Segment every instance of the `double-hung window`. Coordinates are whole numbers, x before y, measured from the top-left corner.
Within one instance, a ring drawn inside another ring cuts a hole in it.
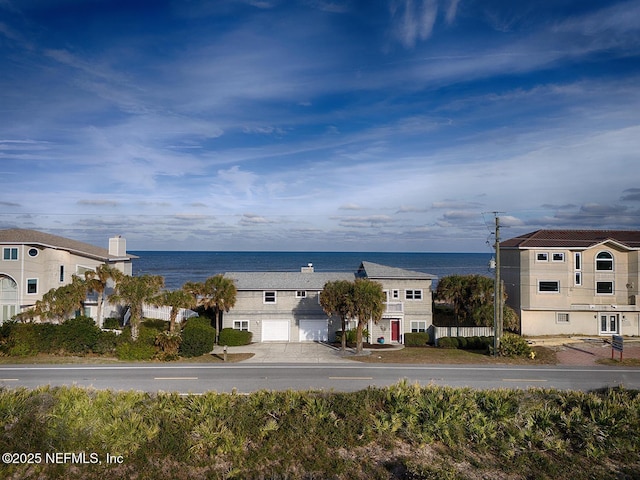
[[[36,279],[27,279],[27,294],[37,294],[38,292],[38,280]]]
[[[276,291],[264,291],[263,294],[263,303],[271,303],[275,304],[276,302]]]
[[[247,320],[235,320],[233,326],[234,330],[248,331],[249,329],[249,321]]]
[[[422,290],[418,289],[414,290],[406,290],[405,293],[405,299],[408,300],[422,300]]]
[[[5,247],[7,248],[3,248],[3,260],[18,260],[18,248],[16,247]]]
[[[427,330],[427,322],[425,321],[411,321],[411,331],[412,333],[421,332],[426,332]]]

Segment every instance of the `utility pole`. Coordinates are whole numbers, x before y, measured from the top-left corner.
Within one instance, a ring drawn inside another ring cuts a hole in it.
[[[497,356],[500,344],[500,339],[503,332],[503,322],[502,293],[500,273],[500,218],[498,215],[499,212],[493,212],[495,216],[495,243],[496,265],[494,288],[494,356]]]

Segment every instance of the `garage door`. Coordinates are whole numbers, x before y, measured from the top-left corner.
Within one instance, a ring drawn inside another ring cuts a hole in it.
[[[262,342],[273,341],[280,341],[289,342],[289,320],[262,320]]]
[[[327,320],[300,320],[299,337],[299,341],[328,341],[328,324]]]

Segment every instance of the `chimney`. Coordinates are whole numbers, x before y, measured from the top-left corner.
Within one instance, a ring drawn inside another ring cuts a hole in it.
[[[314,272],[314,268],[312,263],[307,263],[309,264],[305,267],[301,267],[301,273],[312,273]]]
[[[117,257],[126,257],[126,239],[119,235],[109,239],[109,255]]]

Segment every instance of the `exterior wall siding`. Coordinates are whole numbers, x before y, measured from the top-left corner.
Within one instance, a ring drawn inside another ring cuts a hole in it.
[[[11,318],[5,318],[4,312],[18,313],[34,306],[48,291],[71,283],[73,275],[82,275],[86,269],[95,269],[105,262],[90,255],[85,256],[68,250],[62,247],[56,248],[45,246],[36,241],[30,242],[13,243],[9,241],[0,245],[0,277],[7,277],[16,282],[15,298],[4,298],[5,294],[0,299],[0,323]],[[128,275],[132,273],[132,263],[130,259],[109,263]],[[18,255],[17,260],[5,260],[2,252],[6,249],[17,249]],[[86,307],[92,316],[96,316],[96,307],[89,302]],[[29,291],[30,281],[35,281],[36,288],[34,293]],[[29,255],[30,251],[37,251],[36,255]]]
[[[640,335],[640,307],[638,303],[638,291],[640,280],[639,251],[632,249],[627,249],[614,242],[606,241],[589,248],[555,248],[545,247],[505,250],[501,258],[502,267],[501,271],[508,297],[507,302],[520,316],[522,334],[534,336],[545,335],[611,335],[612,326],[602,319],[603,315],[617,322],[617,332],[626,335]],[[597,255],[603,252],[611,253],[613,264],[612,270],[597,269]],[[557,282],[557,291],[541,291],[540,282]],[[612,293],[597,291],[598,282],[612,282]],[[603,330],[603,321],[607,327]]]
[[[336,332],[342,329],[340,318],[335,316],[328,318],[319,303],[319,291],[306,291],[306,297],[297,299],[295,290],[265,290],[238,290],[235,306],[223,316],[223,328],[233,328],[236,321],[247,321],[255,342],[261,342],[263,323],[270,320],[289,320],[289,341],[298,342],[300,337],[300,320],[320,320],[328,322],[328,341],[334,341]],[[373,277],[369,279],[381,283],[384,290],[389,292],[387,310],[378,324],[368,323],[367,328],[370,334],[369,340],[374,342],[380,337],[384,338],[385,343],[391,343],[391,320],[398,320],[400,328],[398,342],[403,343],[405,333],[411,332],[411,321],[422,321],[427,329],[432,325],[432,303],[431,280],[421,279],[416,280],[406,279],[380,279]],[[276,291],[276,303],[264,303],[264,291]],[[406,298],[406,290],[421,290],[422,294],[420,300]],[[398,298],[393,298],[393,290],[398,290]],[[353,320],[348,328],[355,328]]]

